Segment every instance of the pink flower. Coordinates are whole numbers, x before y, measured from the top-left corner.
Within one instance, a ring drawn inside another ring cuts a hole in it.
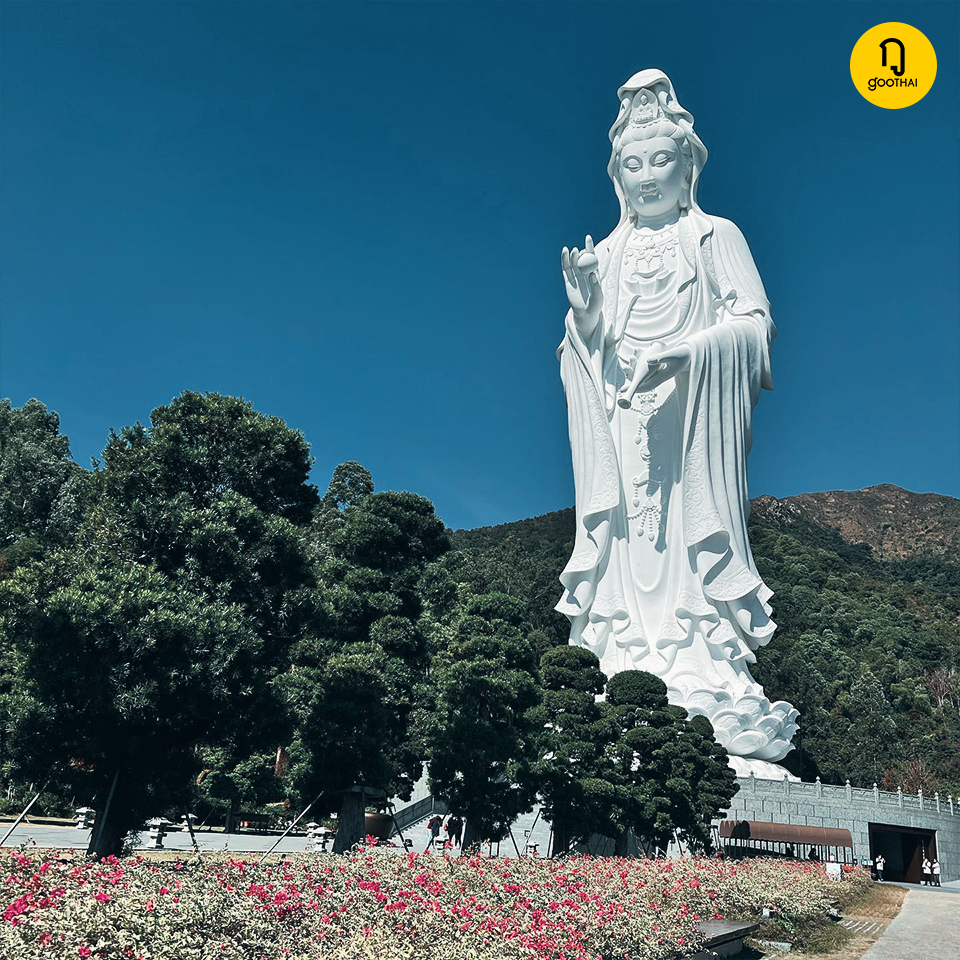
[[[90,948],[86,946],[82,946],[78,948],[78,955],[81,957],[90,957],[92,953]]]
[[[110,901],[111,898],[110,895],[101,891],[95,894],[94,899],[102,903],[106,903]]]
[[[145,905],[145,911],[149,912],[154,910],[156,905],[154,899],[148,899]]]

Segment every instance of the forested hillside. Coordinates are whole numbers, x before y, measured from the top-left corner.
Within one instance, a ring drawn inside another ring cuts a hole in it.
[[[813,494],[779,500],[767,496],[755,502],[750,532],[759,570],[775,594],[772,603],[779,628],[770,646],[759,651],[755,674],[771,698],[787,699],[801,711],[801,731],[785,764],[804,778],[868,786],[875,781],[889,788],[960,794],[960,565],[952,559],[960,539],[960,501],[943,496],[914,494],[888,484],[861,491]],[[522,599],[542,646],[567,642],[566,619],[552,611],[560,592],[557,578],[573,547],[574,513],[569,509],[510,524],[452,533],[454,549],[443,561],[453,578],[477,591],[498,590]]]

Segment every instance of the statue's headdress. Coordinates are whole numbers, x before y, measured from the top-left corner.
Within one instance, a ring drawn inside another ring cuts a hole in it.
[[[697,210],[696,195],[697,182],[707,157],[707,149],[694,131],[692,115],[679,104],[670,79],[660,69],[647,69],[636,74],[618,89],[621,104],[619,114],[609,133],[612,149],[608,172],[614,183],[621,206],[621,223],[628,218],[628,207],[617,176],[617,166],[621,145],[650,134],[653,124],[667,122],[680,130],[690,151],[689,205]]]
[[[647,88],[643,88],[633,96],[630,107],[629,125],[633,127],[643,127],[657,121],[665,115],[659,104],[656,94]]]

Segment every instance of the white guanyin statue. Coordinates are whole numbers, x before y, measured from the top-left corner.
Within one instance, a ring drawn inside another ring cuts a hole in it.
[[[705,214],[697,204],[697,182],[708,153],[693,129],[693,117],[677,101],[671,81],[658,69],[638,73],[619,89],[620,113],[610,132],[612,151],[608,170],[621,205],[620,223],[596,248],[588,236],[583,250],[563,248],[562,264],[570,305],[559,355],[566,398],[575,482],[577,528],[574,552],[561,577],[564,593],[556,608],[571,620],[571,642],[594,650],[608,676],[625,669],[647,670],[665,680],[671,702],[709,718],[737,773],[782,777],[785,770],[774,763],[790,751],[798,712],[787,702],[770,702],[748,672],[757,648],[769,642],[775,630],[768,601],[772,593],[758,575],[748,540],[747,456],[751,446],[752,413],[762,388],[772,389],[770,353],[775,331],[764,290],[744,237],[731,221]]]

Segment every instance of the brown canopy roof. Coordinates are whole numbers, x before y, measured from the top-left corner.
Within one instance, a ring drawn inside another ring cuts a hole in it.
[[[775,842],[836,847],[853,847],[852,837],[849,830],[843,829],[749,821],[745,820],[737,821],[726,820],[720,823],[720,836],[731,839]]]

